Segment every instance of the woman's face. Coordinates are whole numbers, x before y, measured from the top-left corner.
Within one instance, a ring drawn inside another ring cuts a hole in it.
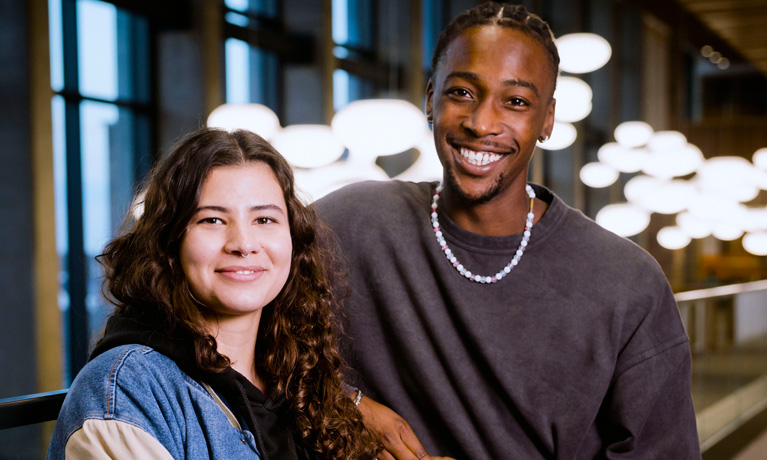
[[[286,282],[290,271],[292,244],[287,209],[282,190],[271,168],[265,163],[255,162],[242,165],[218,167],[211,170],[203,184],[197,209],[189,222],[180,246],[180,259],[182,268],[195,298],[220,316],[236,316],[261,315],[261,309],[276,297]]]

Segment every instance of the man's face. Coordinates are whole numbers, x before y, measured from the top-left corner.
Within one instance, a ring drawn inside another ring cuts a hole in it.
[[[490,200],[514,184],[526,183],[527,169],[538,137],[550,135],[554,120],[553,80],[551,66],[544,48],[536,41],[521,31],[500,26],[481,26],[468,29],[450,43],[427,87],[427,115],[432,118],[436,148],[445,171],[445,185],[453,196],[466,204],[480,204]]]

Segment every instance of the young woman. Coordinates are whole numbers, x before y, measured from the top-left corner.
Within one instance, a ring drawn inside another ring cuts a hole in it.
[[[145,188],[143,211],[126,233],[108,244],[99,259],[105,270],[105,289],[116,307],[90,360],[73,383],[59,417],[47,458],[238,459],[373,458],[377,449],[354,403],[342,389],[342,362],[336,350],[331,296],[321,250],[315,243],[317,221],[312,210],[304,206],[296,196],[290,166],[266,141],[251,132],[202,129],[183,138],[151,173]]]

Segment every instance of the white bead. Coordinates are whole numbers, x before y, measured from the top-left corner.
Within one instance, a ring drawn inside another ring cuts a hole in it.
[[[511,264],[512,266],[516,266],[518,263],[518,259],[512,259]]]
[[[520,249],[517,250],[515,256],[517,257],[521,257],[523,254],[524,250],[520,248]]]
[[[452,256],[450,256],[449,259],[451,263],[455,263],[457,261],[456,257]]]
[[[431,215],[431,217],[436,219],[438,216],[436,212],[432,212]]]
[[[472,274],[471,272],[467,270],[465,274],[466,277],[470,277]]]
[[[526,247],[528,243],[526,240],[523,240],[520,244],[521,246]]]
[[[460,263],[457,267],[458,270],[462,272],[465,271],[465,267],[461,264]]]
[[[531,232],[526,230],[523,235],[528,238],[531,236]]]
[[[438,227],[439,225],[439,223],[435,221],[435,222],[432,223],[433,227]]]
[[[534,213],[531,212],[527,214],[527,218],[531,220],[535,219],[534,218]]]
[[[443,237],[443,235],[441,231],[437,231],[439,232],[435,232],[435,234],[438,238]]]
[[[504,267],[503,271],[506,273],[510,273],[511,269],[511,267],[507,265],[508,266]]]

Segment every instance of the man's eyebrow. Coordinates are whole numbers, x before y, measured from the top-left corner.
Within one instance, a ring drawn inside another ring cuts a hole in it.
[[[532,82],[516,79],[511,80],[507,80],[503,82],[503,86],[518,86],[525,87],[530,89],[534,92],[536,96],[540,96],[537,88]]]
[[[283,210],[280,206],[273,204],[265,204],[261,205],[254,205],[249,208],[250,211],[255,211],[270,210],[279,212],[280,214],[284,214]],[[229,212],[228,208],[222,206],[212,205],[206,206],[201,206],[197,208],[196,212],[206,211],[207,210],[219,212],[224,213]]]
[[[528,81],[524,80],[514,79],[509,79],[511,80],[506,80],[501,84],[506,87],[517,86],[528,88],[532,90],[539,97],[539,92],[536,86],[532,83]],[[455,71],[447,75],[446,80],[453,78],[460,78],[472,81],[476,81],[480,80],[479,76],[473,72],[459,71]]]

